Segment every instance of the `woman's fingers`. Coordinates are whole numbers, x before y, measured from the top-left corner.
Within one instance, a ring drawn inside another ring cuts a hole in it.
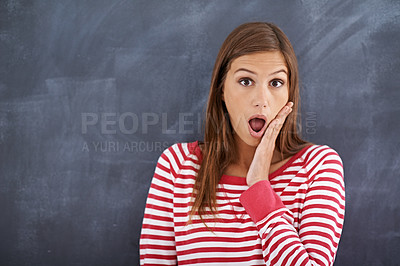
[[[286,118],[292,110],[293,102],[288,102],[278,113],[274,120],[279,120],[277,121],[278,125],[282,126]]]
[[[278,113],[275,118],[271,121],[266,130],[264,137],[268,138],[277,137],[278,134],[284,123],[286,118],[290,113],[292,111],[293,103],[294,102],[288,102]]]

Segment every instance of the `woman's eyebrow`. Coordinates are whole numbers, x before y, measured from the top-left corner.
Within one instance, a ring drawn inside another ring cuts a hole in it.
[[[234,73],[234,74],[240,71],[245,71],[253,74],[256,75],[256,73],[247,69],[243,68],[241,68],[237,69]]]
[[[270,76],[275,75],[275,74],[283,72],[284,73],[287,75],[287,71],[283,69],[281,69],[279,70],[274,72],[269,75]]]
[[[245,71],[250,73],[256,75],[256,73],[252,71],[245,68],[241,68],[237,69],[234,73],[234,74],[240,71]],[[286,74],[287,74],[287,71],[283,69],[281,69],[279,70],[274,72],[268,75],[270,76],[274,75],[278,73],[282,72]]]

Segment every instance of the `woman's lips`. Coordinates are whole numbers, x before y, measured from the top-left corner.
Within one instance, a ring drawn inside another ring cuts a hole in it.
[[[263,135],[267,126],[267,120],[266,116],[262,115],[252,115],[248,120],[248,127],[250,135],[254,137],[255,138],[261,138]]]

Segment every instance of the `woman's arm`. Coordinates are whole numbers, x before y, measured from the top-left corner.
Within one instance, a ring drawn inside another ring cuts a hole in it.
[[[169,149],[166,149],[158,160],[148,195],[144,215],[140,240],[140,265],[176,265],[176,256],[175,239],[173,217],[173,198],[174,178],[169,158],[167,157],[171,154]]]
[[[300,216],[299,232],[294,228],[292,213],[285,207],[277,194],[273,191],[268,180],[259,181],[241,195],[240,201],[257,226],[262,243],[264,259],[267,265],[333,265],[343,225],[345,201],[345,196],[342,161],[339,156],[334,150],[329,148],[324,156],[319,169],[310,179],[310,185],[305,197],[304,204]]]

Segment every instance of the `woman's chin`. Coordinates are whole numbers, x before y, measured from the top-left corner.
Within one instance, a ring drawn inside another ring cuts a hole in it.
[[[249,140],[245,143],[248,144],[249,146],[256,147],[257,147],[261,141],[261,139],[254,139],[254,138]]]
[[[235,137],[236,141],[242,143],[240,144],[245,144],[252,147],[257,147],[261,141],[261,139],[259,138],[255,138],[249,134],[248,134],[244,137],[242,137],[236,134]]]

